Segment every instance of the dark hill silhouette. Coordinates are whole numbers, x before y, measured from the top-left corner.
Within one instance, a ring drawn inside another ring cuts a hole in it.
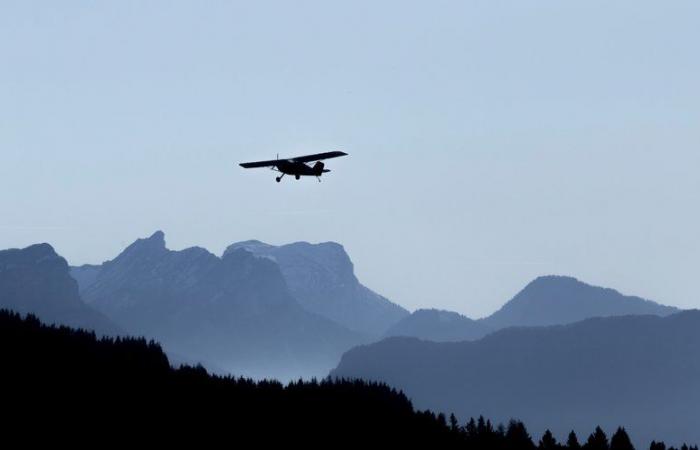
[[[513,326],[541,326],[567,324],[595,317],[603,317],[629,315],[653,315],[664,316],[680,311],[675,308],[637,297],[624,295],[614,290],[590,285],[571,277],[557,276],[544,276],[535,279],[499,310],[484,319],[473,320],[455,313],[433,310],[419,310],[397,323],[386,332],[385,337],[396,336],[414,337],[441,342],[478,339],[493,331]]]
[[[274,246],[257,241],[246,241],[230,245],[224,254],[234,250],[243,248],[257,255],[270,258],[277,262],[292,294],[305,309],[334,321],[350,329],[378,338],[391,326],[408,315],[408,311],[362,285],[355,276],[353,264],[342,245],[332,242],[316,244],[300,242],[279,246]]]
[[[34,316],[22,319],[19,315],[0,310],[0,358],[3,362],[2,381],[4,387],[12,386],[12,391],[3,395],[3,409],[11,413],[2,421],[6,439],[15,434],[33,442],[43,439],[55,446],[59,443],[95,445],[94,438],[127,443],[150,441],[171,444],[194,440],[199,444],[224,441],[235,446],[256,447],[268,444],[325,445],[342,435],[344,442],[408,443],[412,441],[454,446],[459,437],[433,414],[416,412],[405,396],[380,384],[360,382],[295,382],[285,386],[275,381],[255,382],[249,379],[221,378],[208,375],[204,369],[188,367],[174,370],[158,345],[141,339],[97,340],[94,335],[69,329],[43,326]]]
[[[46,322],[93,330],[100,334],[116,335],[122,331],[105,316],[87,305],[80,298],[76,281],[70,276],[69,267],[65,259],[59,256],[49,244],[38,244],[22,249],[12,249],[0,251],[0,308],[6,308],[22,313],[32,313]]]
[[[84,299],[131,333],[159,340],[167,351],[186,359],[202,361],[240,375],[263,377],[274,376],[285,379],[303,376],[323,375],[337,363],[342,352],[366,338],[329,320],[304,310],[290,294],[277,264],[241,249],[229,252],[222,259],[201,248],[194,247],[179,251],[167,250],[162,232],[156,232],[149,238],[137,240],[113,260],[104,263],[89,285],[82,289]]]
[[[4,386],[12,386],[3,394],[3,408],[7,414],[3,421],[4,437],[45,446],[95,447],[100,442],[119,445],[145,444],[210,446],[224,444],[245,448],[286,447],[318,448],[342,440],[342,446],[382,445],[391,448],[458,448],[468,450],[535,450],[535,445],[523,422],[511,421],[506,427],[494,425],[482,417],[470,420],[462,427],[453,416],[447,421],[444,415],[416,411],[406,396],[382,384],[362,381],[325,381],[293,382],[285,386],[275,381],[254,382],[248,379],[210,376],[203,368],[184,367],[173,369],[158,344],[140,339],[98,339],[91,333],[43,325],[34,317],[21,318],[18,314],[0,310],[0,359],[3,363],[0,379]],[[585,450],[633,450],[626,431],[619,427],[609,441],[603,430],[597,427],[586,442]],[[575,435],[569,435],[569,446],[560,446],[549,432],[540,439],[539,450],[582,450]],[[666,450],[664,443],[653,443],[650,450]]]
[[[439,342],[452,342],[479,339],[493,330],[482,321],[474,320],[454,312],[432,309],[419,309],[393,326],[385,333],[385,337],[404,336]]]
[[[482,414],[500,421],[513,417],[521,418],[538,434],[549,428],[562,439],[570,429],[589,430],[598,423],[610,429],[624,424],[640,443],[655,439],[700,441],[698,406],[700,402],[700,311],[692,310],[661,318],[656,316],[628,316],[590,319],[570,325],[533,328],[509,328],[493,333],[478,341],[453,343],[434,343],[411,338],[390,338],[375,344],[358,347],[346,353],[331,376],[350,377],[381,381],[404,391],[419,407],[442,411],[454,411],[460,418]]]

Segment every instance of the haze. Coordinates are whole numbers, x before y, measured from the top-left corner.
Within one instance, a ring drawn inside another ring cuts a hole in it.
[[[0,249],[49,241],[71,264],[96,263],[112,257],[136,238],[164,229],[170,249],[199,245],[219,254],[232,242],[256,238],[270,243],[338,241],[345,246],[363,283],[407,308],[438,307],[477,317],[490,314],[538,274],[564,274],[682,308],[700,307],[696,284],[700,253],[699,176],[700,112],[699,3],[690,1],[584,1],[362,2],[121,2],[2,2],[0,16]],[[241,170],[238,162],[340,149],[351,156],[327,162],[332,171],[320,185],[314,179],[274,181],[273,172]]]

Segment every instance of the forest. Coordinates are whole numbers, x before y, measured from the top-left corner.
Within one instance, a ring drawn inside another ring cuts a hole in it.
[[[618,428],[610,437],[599,427],[581,441],[572,431],[566,442],[558,442],[548,430],[540,439],[530,436],[524,423],[515,420],[496,426],[483,417],[469,419],[466,423],[460,423],[455,416],[415,410],[410,400],[402,393],[383,384],[359,380],[329,379],[291,382],[285,385],[274,380],[256,381],[250,379],[210,375],[203,367],[184,366],[173,368],[158,343],[137,338],[99,338],[92,332],[43,324],[35,317],[2,310],[0,314],[0,353],[4,419],[0,424],[3,434],[26,443],[70,444],[75,446],[156,444],[169,445],[214,443],[233,446],[268,445],[342,446],[353,445],[405,445],[444,448],[511,450],[521,449],[562,450],[630,450],[634,448],[624,428]],[[650,450],[678,450],[659,442],[651,442]],[[681,450],[698,450],[697,446],[682,445]]]

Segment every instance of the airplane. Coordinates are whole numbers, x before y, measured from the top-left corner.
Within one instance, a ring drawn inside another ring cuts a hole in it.
[[[297,180],[302,176],[315,176],[320,183],[320,178],[323,173],[331,172],[325,166],[322,160],[344,156],[348,154],[341,151],[332,151],[328,152],[291,158],[271,160],[254,162],[240,163],[240,166],[244,168],[252,168],[269,167],[273,170],[281,173],[281,175],[275,178],[278,184],[285,175],[294,175]],[[315,161],[317,162],[312,166],[305,164]]]

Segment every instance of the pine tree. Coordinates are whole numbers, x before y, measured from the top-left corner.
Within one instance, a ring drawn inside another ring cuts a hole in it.
[[[539,442],[538,448],[541,450],[555,450],[559,449],[559,445],[549,429],[547,429]]]
[[[619,427],[612,437],[610,441],[610,450],[635,450],[627,433],[625,429],[621,427]]]
[[[650,445],[650,450],[666,450],[666,446],[664,442],[660,442],[652,441]]]
[[[483,416],[479,416],[479,417],[477,421],[477,431],[480,436],[485,435],[486,431],[486,422]]]
[[[466,425],[465,428],[466,434],[469,439],[476,439],[478,432],[478,430],[476,422],[474,418],[472,417]]]
[[[451,413],[449,419],[450,429],[454,432],[460,431],[460,428],[457,420],[454,414],[455,413]]]
[[[573,430],[569,433],[569,434],[567,442],[567,447],[572,450],[580,450],[581,446],[578,440],[577,436]]]
[[[511,420],[508,426],[505,437],[507,448],[521,450],[534,449],[535,446],[525,426],[522,422]]]
[[[584,450],[609,450],[609,446],[607,437],[603,430],[598,426],[595,430],[589,437],[586,443],[583,447]]]

